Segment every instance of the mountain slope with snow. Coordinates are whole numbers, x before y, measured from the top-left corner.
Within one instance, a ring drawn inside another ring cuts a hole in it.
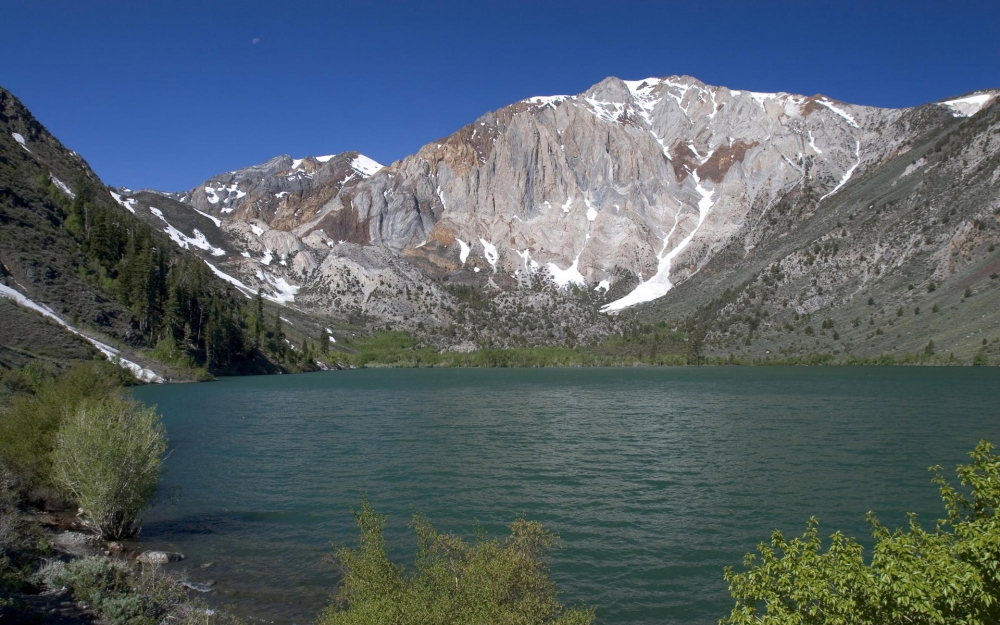
[[[192,378],[199,366],[226,373],[277,371],[279,366],[252,341],[242,313],[252,292],[237,293],[205,267],[206,258],[216,262],[235,252],[217,230],[221,222],[185,207],[182,220],[177,214],[142,205],[136,198],[108,189],[78,154],[65,148],[10,92],[0,88],[0,369],[21,366],[37,359],[61,367],[77,360],[105,357],[127,368],[145,381],[160,381],[165,377]],[[152,348],[163,345],[171,355],[158,363]],[[155,198],[170,201],[162,195],[149,194]]]
[[[455,302],[448,285],[469,285],[489,293],[527,293],[540,284],[568,293],[575,288],[598,294],[602,311],[613,315],[663,299],[681,284],[736,253],[747,258],[778,241],[802,248],[812,243],[799,237],[809,219],[835,211],[856,186],[906,156],[923,137],[947,132],[994,109],[997,91],[983,91],[912,109],[885,109],[847,104],[827,97],[745,91],[707,85],[691,77],[675,76],[631,81],[609,78],[578,95],[531,97],[485,115],[451,135],[423,146],[417,153],[383,167],[355,153],[319,158],[278,157],[261,165],[217,176],[174,199],[219,221],[224,240],[237,252],[220,259],[220,269],[273,298],[287,292],[287,303],[331,313],[351,310],[400,327],[455,325]],[[801,222],[787,224],[784,217],[787,205],[800,206]],[[418,306],[406,294],[418,291],[430,295]],[[913,158],[911,181],[924,177]]]

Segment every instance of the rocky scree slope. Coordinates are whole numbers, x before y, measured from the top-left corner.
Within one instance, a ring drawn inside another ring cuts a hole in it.
[[[761,93],[710,86],[686,76],[630,81],[608,78],[580,95],[529,98],[486,115],[448,137],[424,146],[418,153],[383,168],[356,153],[300,160],[282,156],[261,165],[217,176],[189,192],[148,197],[177,211],[195,209],[219,231],[219,246],[241,251],[219,260],[235,280],[282,303],[333,314],[355,313],[394,327],[448,330],[438,344],[487,338],[511,345],[564,340],[560,325],[572,325],[591,338],[622,330],[618,319],[592,312],[620,313],[654,301],[642,318],[678,323],[708,296],[721,296],[724,278],[770,246],[804,253],[815,246],[812,225],[834,213],[862,186],[881,179],[883,170],[907,163],[906,183],[918,185],[932,169],[904,160],[922,143],[992,109],[997,92],[983,92],[914,109],[893,110],[847,104],[822,96]],[[502,314],[495,304],[487,317],[470,315],[456,289],[469,288],[516,303]],[[721,291],[660,298],[708,269]],[[562,321],[541,335],[532,335],[524,322],[545,309]],[[922,231],[925,224],[908,222],[900,227]],[[994,184],[977,178],[966,185]],[[800,218],[789,222],[790,205]],[[819,307],[840,305],[832,299]]]

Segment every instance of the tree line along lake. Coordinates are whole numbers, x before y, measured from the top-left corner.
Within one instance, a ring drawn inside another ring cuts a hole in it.
[[[136,398],[159,407],[171,441],[158,504],[149,512],[140,538],[146,548],[176,550],[188,556],[180,565],[194,584],[211,584],[210,602],[235,606],[238,613],[281,623],[309,623],[329,600],[339,578],[330,543],[354,545],[358,534],[351,512],[363,495],[390,520],[386,532],[392,559],[411,566],[416,543],[408,524],[414,512],[425,514],[437,528],[471,538],[476,525],[493,535],[522,514],[558,533],[562,543],[549,560],[564,603],[595,605],[599,624],[710,624],[727,614],[732,605],[722,573],[779,528],[788,536],[801,534],[810,516],[818,516],[823,537],[839,529],[870,545],[864,514],[871,509],[889,527],[903,526],[912,511],[928,526],[945,513],[927,466],[941,464],[948,474],[982,438],[1000,443],[1000,369],[943,367],[701,367],[620,369],[391,369],[227,379],[207,384],[136,387]]]

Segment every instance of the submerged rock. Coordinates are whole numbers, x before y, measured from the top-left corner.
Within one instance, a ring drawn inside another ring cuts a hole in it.
[[[183,588],[200,593],[206,593],[211,592],[212,588],[215,584],[215,580],[211,580],[204,583],[197,583],[185,580],[181,580],[179,583]]]
[[[156,551],[145,551],[138,556],[138,561],[151,564],[161,564],[171,562],[176,562],[184,559],[183,554],[174,552]]]

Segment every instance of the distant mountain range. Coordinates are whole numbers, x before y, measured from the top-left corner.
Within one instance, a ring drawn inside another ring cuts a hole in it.
[[[115,202],[206,262],[235,288],[308,315],[348,319],[373,327],[407,330],[438,349],[585,343],[655,325],[683,331],[698,354],[747,358],[814,353],[873,355],[934,352],[996,359],[1000,327],[1000,251],[1000,107],[995,89],[908,109],[883,109],[843,103],[821,95],[753,92],[710,86],[688,76],[629,81],[609,77],[580,95],[532,97],[493,112],[385,167],[356,152],[297,159],[282,155],[259,165],[211,177],[193,189],[181,192],[115,190]]]

